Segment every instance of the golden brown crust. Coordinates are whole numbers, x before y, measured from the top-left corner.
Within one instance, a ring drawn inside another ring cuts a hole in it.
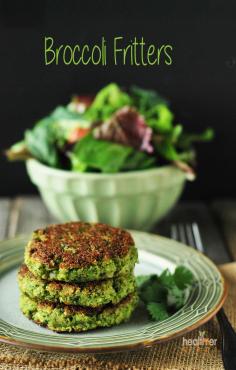
[[[129,232],[122,229],[99,223],[72,222],[68,223],[49,226],[43,229],[39,229],[34,232],[33,237],[29,245],[29,255],[33,258],[48,266],[52,267],[56,264],[60,264],[60,268],[65,268],[84,267],[95,264],[99,261],[106,261],[118,257],[125,257],[134,243],[133,239]]]
[[[89,290],[93,291],[94,288],[104,283],[104,280],[100,280],[84,282],[77,283],[69,282],[71,283],[56,281],[48,281],[43,279],[39,279],[41,280],[49,285],[50,285],[51,289],[55,291],[57,290],[59,291],[63,289],[64,288],[71,288],[78,289],[79,286],[82,290],[85,286],[87,290]],[[28,277],[32,279],[32,278],[37,279],[33,274],[28,268],[26,264],[22,264],[18,272],[18,275],[23,278],[26,274]],[[104,279],[107,280],[109,279]]]
[[[31,272],[29,271],[28,267],[24,264],[23,263],[20,267],[19,272],[18,270],[18,275],[23,277]],[[31,275],[33,276],[32,272]]]
[[[76,305],[68,305],[61,303],[59,303],[61,304],[44,301],[38,301],[38,307],[40,308],[46,307],[50,307],[51,309],[56,308],[62,308],[66,316],[78,313],[83,313],[87,315],[92,315],[101,313],[105,308],[109,308],[113,310],[118,306],[120,306],[128,303],[132,298],[134,293],[130,293],[122,300],[118,303],[114,305],[111,303],[108,304],[95,307],[87,307]]]

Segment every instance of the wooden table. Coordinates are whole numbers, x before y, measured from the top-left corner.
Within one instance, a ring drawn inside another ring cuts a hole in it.
[[[172,223],[187,222],[197,222],[198,224],[205,249],[208,255],[218,264],[236,260],[236,201],[224,200],[212,202],[210,205],[202,202],[192,202],[180,203],[153,231],[165,236],[170,236],[170,228]],[[48,212],[41,200],[38,196],[20,196],[15,198],[0,198],[0,239],[8,238],[20,234],[30,233],[37,228],[56,221]]]

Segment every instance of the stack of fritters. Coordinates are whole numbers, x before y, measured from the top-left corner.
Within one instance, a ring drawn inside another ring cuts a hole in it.
[[[130,234],[124,230],[103,224],[93,224],[81,222],[72,222],[67,224],[54,225],[35,231],[32,238],[26,247],[25,254],[25,263],[21,266],[18,276],[19,285],[21,292],[20,306],[23,313],[35,322],[58,332],[83,331],[100,327],[105,327],[118,324],[128,319],[132,313],[137,303],[137,295],[134,274],[133,275],[134,266],[137,261],[137,250]]]

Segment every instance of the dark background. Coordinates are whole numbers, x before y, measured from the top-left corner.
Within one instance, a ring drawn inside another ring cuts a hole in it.
[[[0,0],[0,75],[1,126],[0,145],[1,151],[20,139],[25,128],[31,127],[36,120],[50,112],[56,105],[66,104],[72,94],[94,92],[109,82],[114,81],[124,86],[133,84],[156,89],[170,100],[178,121],[184,124],[187,129],[199,132],[207,126],[213,126],[217,135],[213,143],[199,146],[198,165],[198,178],[196,182],[188,185],[184,197],[188,199],[210,199],[218,197],[235,197],[236,181],[235,171],[236,153],[236,127],[235,123],[236,113],[235,91],[236,83],[236,12],[235,1],[144,1],[140,3],[136,1],[67,1],[18,1]],[[158,45],[170,43],[174,46],[173,62],[172,66],[138,67],[114,66],[110,63],[108,67],[90,66],[45,66],[43,50],[44,36],[53,36],[58,43],[89,43],[94,44],[104,36],[110,45],[114,36],[124,36],[127,42],[135,36],[139,37],[143,36],[147,42],[152,42]],[[23,163],[8,163],[2,155],[0,161],[1,180],[0,185],[0,195],[10,195],[36,192],[26,175]]]

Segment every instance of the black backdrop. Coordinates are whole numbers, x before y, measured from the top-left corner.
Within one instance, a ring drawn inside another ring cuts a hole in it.
[[[35,2],[22,0],[14,3],[9,0],[0,0],[0,84],[1,130],[0,141],[1,151],[12,143],[20,139],[24,129],[32,126],[34,121],[45,115],[57,105],[66,103],[74,93],[92,93],[112,80],[126,87],[134,83],[141,86],[156,89],[170,100],[177,119],[191,130],[200,131],[207,126],[213,126],[216,132],[216,139],[210,144],[204,144],[199,147],[198,166],[198,180],[188,186],[184,196],[189,199],[210,199],[214,197],[235,196],[236,178],[234,173],[236,158],[236,128],[235,124],[236,112],[235,94],[236,80],[236,9],[233,1],[206,0],[202,1],[145,1],[141,2],[120,0],[116,2],[112,1],[45,1]],[[53,36],[58,43],[94,43],[100,40],[102,35],[110,42],[117,35],[125,37],[128,42],[133,36],[143,37],[148,41],[156,44],[169,43],[174,45],[173,62],[171,66],[148,67],[109,66],[105,68],[97,66],[44,66],[43,43],[44,36]],[[0,195],[10,195],[36,192],[27,178],[23,163],[9,164],[1,154],[0,164],[1,169]]]

